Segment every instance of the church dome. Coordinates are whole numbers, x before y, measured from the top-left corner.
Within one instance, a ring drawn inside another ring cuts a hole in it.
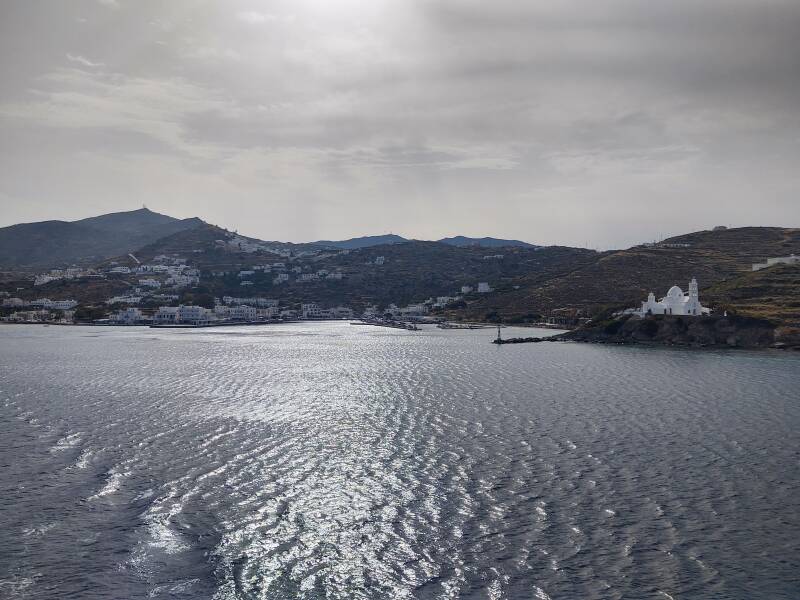
[[[684,296],[684,294],[681,288],[676,285],[670,288],[667,295],[670,298],[680,298]]]

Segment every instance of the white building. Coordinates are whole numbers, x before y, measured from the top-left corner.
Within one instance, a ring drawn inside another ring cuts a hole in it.
[[[34,286],[40,286],[59,279],[60,278],[43,274],[41,275],[37,275],[34,280]]]
[[[270,319],[276,318],[279,314],[279,309],[273,305],[272,307],[262,308],[257,309],[257,318]]]
[[[477,292],[480,293],[489,293],[493,290],[492,289],[487,282],[480,282],[478,283]]]
[[[126,295],[124,296],[116,296],[106,300],[106,304],[139,304],[143,298],[140,296]]]
[[[48,308],[58,310],[69,310],[77,306],[78,302],[74,300],[59,300],[55,301],[51,301],[49,306],[45,307]]]
[[[16,308],[25,306],[27,304],[21,299],[16,297],[12,297],[3,300],[2,305],[5,308]]]
[[[161,284],[158,280],[150,278],[146,278],[144,279],[139,279],[138,282],[140,286],[152,288],[160,288]]]
[[[277,306],[279,302],[275,299],[262,298],[258,297],[239,297],[223,296],[222,300],[224,304],[231,305],[240,305],[244,304],[253,306],[264,307],[270,307]]]
[[[178,322],[179,307],[173,307],[163,306],[158,309],[153,318],[154,324],[174,324]]]
[[[461,299],[460,297],[441,296],[436,298],[435,302],[433,302],[433,308],[442,308],[446,307],[449,303],[455,302]]]
[[[385,264],[385,257],[383,256],[379,256],[375,258],[374,263],[375,265],[380,266]]]
[[[190,306],[180,305],[178,309],[177,319],[182,323],[197,324],[206,324],[213,320],[212,311],[201,306],[189,305]]]
[[[461,293],[464,294],[468,294],[472,292],[473,292],[474,288],[471,286],[466,285],[461,287]]]
[[[784,257],[768,258],[765,263],[757,263],[752,265],[752,270],[755,271],[761,270],[777,264],[800,265],[800,256],[792,255]]]
[[[201,325],[209,324],[214,318],[212,311],[200,306],[188,305],[181,305],[177,307],[161,306],[154,316],[153,319],[154,324],[175,324],[180,323],[184,324]]]
[[[124,325],[131,325],[143,322],[145,319],[141,310],[135,307],[131,307],[119,311],[111,316],[111,321]]]
[[[285,273],[279,273],[273,280],[273,284],[279,284],[290,281],[289,280],[289,275]]]
[[[322,318],[322,312],[319,306],[315,303],[302,303],[301,306],[301,314],[304,319]]]
[[[652,314],[687,315],[694,316],[700,316],[704,314],[708,314],[710,310],[702,306],[699,300],[699,294],[697,281],[693,278],[689,285],[689,291],[686,295],[681,288],[677,286],[671,287],[665,297],[657,302],[653,293],[651,292],[638,313],[641,316]]]
[[[176,287],[185,287],[198,284],[199,282],[199,277],[191,275],[184,275],[176,274],[169,277],[166,281],[166,285],[170,285]]]
[[[257,310],[255,307],[244,305],[231,307],[229,313],[229,318],[241,321],[254,321],[257,317]]]
[[[35,300],[30,303],[31,306],[40,307],[44,309],[55,310],[69,310],[78,305],[78,302],[74,300],[59,300],[55,301],[45,298]]]
[[[421,303],[419,304],[411,304],[403,308],[399,309],[398,313],[402,316],[423,316],[429,313],[429,307],[425,304]]]

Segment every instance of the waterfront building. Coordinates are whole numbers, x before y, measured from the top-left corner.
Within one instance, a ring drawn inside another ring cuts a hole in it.
[[[665,297],[656,302],[655,296],[652,292],[648,295],[648,299],[642,303],[641,310],[636,312],[641,316],[651,314],[662,314],[679,315],[700,316],[704,314],[708,314],[710,310],[702,306],[699,299],[699,293],[698,284],[695,278],[692,278],[689,287],[689,293],[684,293],[682,289],[676,285],[671,287]]]
[[[145,321],[145,318],[140,308],[130,307],[129,308],[123,309],[112,315],[111,320],[116,323],[124,325],[131,325],[141,323]]]
[[[758,271],[777,264],[796,265],[800,265],[800,256],[793,255],[782,257],[768,258],[765,263],[757,263],[752,265],[752,271]]]
[[[178,321],[182,323],[193,324],[197,325],[208,324],[213,318],[211,311],[201,306],[189,305],[181,305],[178,307],[177,317]]]
[[[256,314],[258,318],[268,319],[272,319],[277,317],[279,313],[279,309],[277,307],[273,306],[271,307],[255,309],[258,310]]]
[[[7,298],[3,300],[2,305],[5,308],[16,308],[25,306],[27,304],[23,300],[17,297],[10,297],[12,298]]]
[[[174,324],[178,322],[179,307],[175,307],[161,306],[153,317],[154,324]]]
[[[322,315],[320,307],[315,303],[302,303],[301,306],[301,312],[302,318],[306,319],[310,319],[321,318]]]
[[[229,310],[229,318],[241,321],[254,321],[257,317],[257,310],[255,307],[244,305],[232,307]]]

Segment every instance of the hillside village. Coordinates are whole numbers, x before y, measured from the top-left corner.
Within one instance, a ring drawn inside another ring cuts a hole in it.
[[[170,221],[171,217],[137,211],[94,218],[94,226],[125,227],[126,214],[138,224],[136,240],[149,239],[148,244],[119,253],[118,242],[103,249],[94,243],[89,257],[77,256],[75,248],[49,257],[50,269],[14,264],[16,254],[6,252],[0,282],[0,319],[12,322],[58,322],[175,325],[190,325],[306,319],[366,319],[478,321],[558,325],[572,328],[605,311],[639,306],[648,293],[696,278],[711,308],[770,318],[783,325],[800,326],[797,279],[800,230],[773,228],[718,228],[616,251],[600,252],[581,248],[536,246],[517,241],[457,238],[436,242],[405,240],[397,236],[302,244],[262,241],[195,220]],[[171,229],[169,234],[153,241],[146,231],[148,218],[157,223],[156,230]],[[0,229],[0,249],[9,247],[6,232],[11,229],[19,242],[19,227]],[[771,287],[776,271],[783,272],[779,289]],[[71,265],[56,261],[59,255],[69,256]],[[97,252],[114,253],[97,259]],[[112,238],[108,230],[97,235]]]

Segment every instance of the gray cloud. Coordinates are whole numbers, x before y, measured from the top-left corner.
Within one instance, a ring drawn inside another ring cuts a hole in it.
[[[800,224],[796,196],[800,150],[800,42],[800,5],[790,0],[718,0],[657,3],[629,0],[534,2],[460,0],[406,1],[233,0],[229,2],[83,0],[72,3],[7,3],[0,11],[0,198],[3,224],[45,218],[78,218],[100,211],[134,208],[142,203],[177,216],[198,216],[263,238],[296,240],[341,237],[392,230],[418,238],[452,234],[509,236],[537,242],[617,246],[718,224]]]

